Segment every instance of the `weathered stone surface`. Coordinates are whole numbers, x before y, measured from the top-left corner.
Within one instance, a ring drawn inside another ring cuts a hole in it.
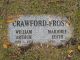
[[[22,16],[14,21],[14,22],[8,24],[8,28],[9,34],[8,34],[10,42],[15,44],[19,44],[21,46],[27,45],[31,43],[31,42],[36,43],[48,43],[49,42],[53,44],[54,45],[64,44],[65,42],[71,38],[72,34],[72,30],[73,30],[71,26],[68,24],[69,22],[67,18],[65,17],[56,16],[52,15],[37,15],[39,16],[35,15],[34,16],[32,15],[28,15],[26,16]]]

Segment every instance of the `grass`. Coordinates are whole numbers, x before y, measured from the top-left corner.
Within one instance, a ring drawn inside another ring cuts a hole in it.
[[[58,0],[10,0],[7,5],[6,2],[7,0],[6,1],[2,0],[0,0],[0,16],[4,16],[4,19],[8,17],[7,16],[21,15],[34,14],[32,15],[39,14],[49,14],[53,15],[66,16],[72,23],[74,27],[74,33],[75,39],[76,37],[79,41],[80,43],[80,1],[78,0],[66,0],[62,1]],[[67,51],[71,49],[75,50],[74,51],[72,58],[72,60],[80,60],[80,53],[77,49],[77,45],[74,46],[70,45],[68,46],[70,47],[65,46],[67,47],[57,48],[56,48],[52,46],[46,47],[48,46],[42,46],[42,47],[38,45],[34,44],[30,49],[25,48],[27,49],[25,52],[22,50],[24,52],[23,54],[19,52],[21,52],[21,51],[18,47],[12,46],[11,47],[6,49],[7,48],[3,48],[4,39],[5,40],[7,40],[6,36],[7,37],[6,33],[7,35],[7,29],[0,29],[0,33],[1,37],[0,42],[0,60],[65,60],[65,58],[68,54]],[[7,20],[2,20],[2,19],[1,17],[0,23],[4,25],[4,28],[6,28],[6,26],[5,21]]]

